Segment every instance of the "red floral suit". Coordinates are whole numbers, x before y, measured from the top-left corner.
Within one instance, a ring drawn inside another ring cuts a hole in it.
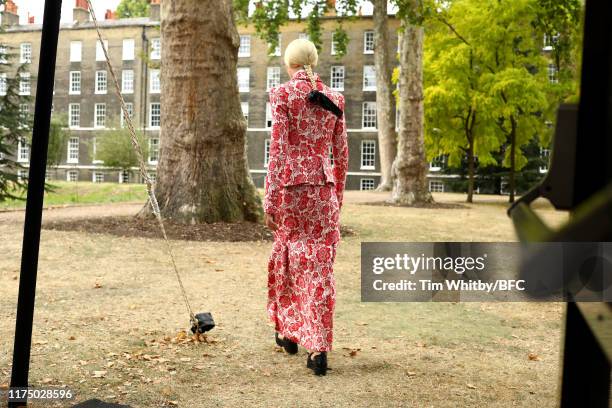
[[[317,351],[331,351],[333,336],[333,316],[335,301],[335,286],[333,267],[339,238],[339,214],[342,203],[348,160],[347,136],[344,116],[338,118],[331,112],[309,102],[306,97],[313,87],[305,71],[298,71],[289,81],[270,90],[270,101],[272,116],[270,155],[265,185],[264,211],[273,216],[279,227],[274,234],[274,242],[268,265],[268,314],[280,334],[310,350]],[[344,96],[323,84],[318,75],[314,74],[317,88],[344,111]]]

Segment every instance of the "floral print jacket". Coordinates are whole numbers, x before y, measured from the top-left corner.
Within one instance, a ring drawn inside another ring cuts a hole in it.
[[[270,106],[272,115],[272,125],[268,169],[265,182],[265,192],[264,209],[266,213],[273,214],[277,212],[282,200],[281,188],[288,186],[303,184],[321,185],[330,182],[334,183],[336,195],[341,208],[348,163],[348,148],[345,115],[339,118],[331,112],[309,102],[306,95],[313,89],[305,71],[300,70],[287,82],[271,89],[269,93]],[[344,96],[323,84],[318,74],[314,73],[317,88],[329,98],[343,111],[345,106]]]

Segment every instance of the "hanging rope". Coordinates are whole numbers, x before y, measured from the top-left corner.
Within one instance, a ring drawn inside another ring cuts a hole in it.
[[[91,0],[87,0],[89,11],[99,38],[109,71],[114,84],[116,93],[120,101],[122,113],[130,135],[132,145],[136,153],[139,164],[140,173],[145,181],[149,200],[153,212],[157,220],[165,242],[166,246],[182,295],[185,304],[188,311],[191,324],[199,329],[199,323],[194,314],[191,307],[177,266],[172,248],[167,236],[152,182],[147,170],[144,160],[142,148],[138,139],[136,133],[132,120],[127,109],[125,101],[121,93],[120,87],[109,57],[107,48],[104,42],[95,14]]]

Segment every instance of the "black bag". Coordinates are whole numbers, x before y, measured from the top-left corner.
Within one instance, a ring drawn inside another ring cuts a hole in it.
[[[197,326],[195,323],[191,328],[191,330],[195,335],[196,331],[200,333],[204,333],[211,330],[215,327],[215,323],[211,313],[206,311],[205,313],[200,313],[195,315],[197,322]]]

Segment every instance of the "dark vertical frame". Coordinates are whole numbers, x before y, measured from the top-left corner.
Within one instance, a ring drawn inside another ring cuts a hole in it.
[[[43,199],[52,103],[57,50],[62,0],[46,0],[45,3],[37,81],[33,128],[24,229],[18,299],[11,382],[11,387],[28,387],[28,380],[32,331],[38,262]],[[9,403],[9,407],[24,406],[24,402]]]

